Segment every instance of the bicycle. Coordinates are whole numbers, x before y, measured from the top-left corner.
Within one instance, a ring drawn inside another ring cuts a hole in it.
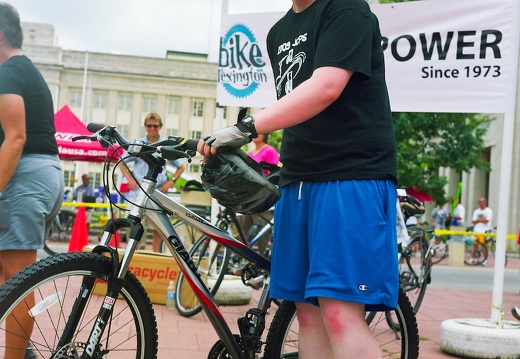
[[[49,234],[44,242],[44,250],[47,254],[52,255],[60,253],[67,251],[67,246],[64,246],[63,243],[69,242],[75,216],[75,213],[69,210],[65,210],[61,209],[55,219],[51,227]]]
[[[271,304],[268,279],[264,284],[258,306],[247,311],[246,315],[238,319],[239,334],[234,335],[226,322],[206,285],[207,273],[196,269],[195,264],[204,258],[189,255],[172,225],[169,216],[173,215],[198,229],[211,239],[254,263],[263,270],[269,271],[270,261],[217,227],[159,191],[155,190],[156,178],[161,171],[165,160],[184,157],[190,159],[195,153],[196,141],[187,141],[179,137],[173,137],[155,144],[128,143],[113,127],[89,124],[88,129],[96,133],[91,136],[80,136],[76,139],[98,140],[106,146],[116,142],[134,156],[142,157],[151,168],[141,185],[142,190],[126,218],[113,218],[108,221],[101,239],[101,244],[95,247],[92,252],[66,253],[48,257],[26,268],[7,281],[0,290],[0,330],[5,333],[9,329],[8,344],[0,337],[0,355],[5,355],[6,346],[17,346],[24,351],[28,340],[37,356],[60,358],[92,358],[115,357],[155,358],[157,354],[157,324],[153,309],[145,290],[128,268],[133,255],[143,235],[142,219],[147,218],[157,229],[196,294],[208,318],[220,338],[210,351],[208,358],[253,358],[263,353],[264,358],[295,358],[298,354],[293,345],[297,344],[297,322],[293,303],[284,302],[277,310],[264,341],[265,315]],[[379,324],[384,313],[372,317],[370,327],[383,355],[394,358],[418,358],[419,344],[417,323],[409,301],[400,290],[398,307],[392,314],[401,327],[400,334]],[[116,251],[108,246],[111,235],[123,228],[130,228],[130,233],[125,250],[120,260]],[[20,329],[27,327],[16,323],[26,320],[35,327],[31,334]],[[103,282],[108,287],[99,295],[92,295],[98,284]]]
[[[400,288],[405,292],[411,303],[414,313],[417,313],[423,300],[427,286],[431,282],[432,258],[434,240],[430,242],[429,238],[435,230],[431,227],[427,227],[416,225],[410,225],[406,227],[410,236],[408,240],[399,244],[398,250],[399,260],[399,280]],[[421,202],[401,189],[399,197],[400,207],[403,213],[405,221],[412,216],[423,216],[425,209]],[[399,325],[393,320],[391,316],[387,316],[386,320],[391,328],[400,329]]]
[[[449,243],[450,239],[446,236],[435,236],[434,240],[435,242],[433,246],[432,247],[432,264],[437,264],[449,256]]]
[[[480,239],[475,235],[465,237],[465,256],[464,263],[471,266],[481,265],[486,266],[488,257],[490,252],[495,258],[496,237],[490,236],[496,228],[487,231],[484,233],[482,233],[483,239],[481,237]],[[467,229],[469,232],[473,230],[473,226],[467,227]],[[507,254],[505,257],[505,265],[507,265]]]
[[[188,253],[193,257],[206,258],[202,261],[200,260],[194,265],[200,270],[208,272],[208,282],[210,291],[214,296],[218,291],[221,284],[227,275],[240,275],[242,283],[255,289],[260,289],[268,275],[266,271],[259,268],[253,263],[248,261],[207,236],[202,235]],[[251,248],[271,230],[273,224],[262,215],[258,216],[267,222],[261,230],[251,237],[252,233],[245,234],[234,211],[225,207],[217,216],[215,226],[231,235],[234,229],[237,233],[237,239]],[[181,272],[176,284],[176,299],[175,303],[177,311],[184,317],[190,317],[200,312],[202,307],[195,293],[191,288],[188,279]],[[268,243],[263,254],[265,258],[270,259],[270,244]]]

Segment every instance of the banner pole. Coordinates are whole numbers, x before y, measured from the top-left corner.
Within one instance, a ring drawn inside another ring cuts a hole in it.
[[[497,227],[495,265],[493,284],[491,316],[491,321],[499,327],[503,326],[504,315],[503,310],[503,294],[506,250],[506,239],[509,213],[508,209],[511,181],[511,171],[513,148],[513,139],[515,115],[517,86],[519,46],[520,38],[520,7],[517,0],[511,0],[515,17],[513,28],[513,42],[512,53],[515,58],[512,62],[512,73],[509,82],[509,91],[507,110],[504,115],[502,135],[502,147],[500,171],[499,192],[499,196],[497,218]]]

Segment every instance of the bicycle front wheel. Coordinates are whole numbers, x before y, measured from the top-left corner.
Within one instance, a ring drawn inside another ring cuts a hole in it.
[[[97,358],[157,358],[157,325],[152,305],[144,289],[133,274],[128,273],[120,296],[116,299],[105,299],[107,279],[113,270],[111,260],[104,256],[92,253],[65,253],[44,259],[24,269],[5,283],[0,294],[0,357],[5,358],[12,356],[12,350],[25,350],[28,343],[32,348],[36,358],[79,358],[87,351]],[[96,330],[99,309],[112,305],[113,313],[96,347],[89,344],[88,339],[92,330]],[[83,279],[96,279],[94,290],[83,309],[73,306],[77,297],[90,295],[85,291],[80,291]],[[60,345],[58,343],[66,337],[71,339]]]
[[[373,335],[379,344],[383,358],[390,358],[413,359],[418,358],[419,350],[419,337],[416,319],[410,303],[404,292],[400,289],[399,294],[398,307],[395,311],[371,313],[366,318],[370,318],[369,327]],[[298,358],[298,339],[299,329],[295,304],[292,302],[283,301],[281,306],[277,310],[269,330],[265,347],[264,358]],[[393,321],[398,322],[402,332],[398,333],[387,325],[387,316],[391,316]]]
[[[433,249],[432,258],[432,264],[437,264],[441,262],[444,259],[448,257],[448,243],[439,238],[435,238],[432,240],[436,240],[436,244],[433,246],[432,251]],[[437,241],[438,241],[440,242],[438,244]]]
[[[486,245],[477,240],[471,241],[467,240],[465,243],[465,254],[464,263],[468,265],[481,265],[487,260],[488,254]]]
[[[70,211],[62,210],[58,214],[55,220],[52,225],[48,236],[44,243],[44,251],[50,255],[67,252],[68,248],[68,245],[72,231],[73,224],[75,217],[75,213]]]

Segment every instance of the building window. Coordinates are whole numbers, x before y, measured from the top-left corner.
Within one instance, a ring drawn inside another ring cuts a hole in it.
[[[118,100],[118,110],[121,111],[131,111],[132,101],[132,96],[128,94],[120,94]]]
[[[156,105],[157,99],[154,97],[149,96],[145,96],[144,98],[143,96],[143,112],[149,113],[154,112],[156,112]]]
[[[172,136],[178,136],[178,129],[174,128],[166,128],[166,135],[167,137]]]
[[[107,104],[108,96],[106,93],[95,92],[97,93],[94,93],[94,108],[101,109],[105,109],[107,108]]]
[[[64,180],[65,186],[75,188],[75,184],[74,171],[63,170]]]
[[[172,97],[168,97],[167,104],[167,114],[177,115],[180,114],[180,99]]]
[[[223,119],[227,119],[228,113],[228,108],[229,107],[225,106],[223,108]]]
[[[189,172],[194,173],[199,173],[200,171],[200,165],[196,164],[190,164],[190,167]]]
[[[123,135],[123,137],[127,138],[128,139],[130,135],[130,127],[129,125],[117,124],[116,126],[118,131]]]
[[[71,90],[69,94],[69,105],[72,107],[81,107],[82,99],[82,92],[78,90]]]
[[[192,111],[192,115],[196,117],[203,117],[204,111],[204,102],[200,101],[194,101],[193,104]]]
[[[191,130],[190,133],[190,139],[198,139],[202,138],[202,133],[201,131],[197,131]]]

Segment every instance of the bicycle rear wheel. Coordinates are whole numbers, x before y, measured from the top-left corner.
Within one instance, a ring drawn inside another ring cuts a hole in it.
[[[428,253],[429,243],[427,239],[422,235],[418,235],[409,244],[405,253],[402,253],[399,263],[400,281],[400,286],[404,291],[408,297],[411,303],[415,313],[417,313],[425,295],[426,289],[431,280],[432,259],[430,253]]]
[[[395,311],[387,312],[372,312],[366,317],[370,318],[369,327],[380,347],[383,358],[392,358],[411,359],[418,358],[419,350],[419,337],[416,319],[411,305],[408,299],[402,290],[399,291],[398,307]],[[298,321],[296,315],[296,308],[293,302],[283,301],[281,305],[276,312],[268,332],[264,354],[264,358],[298,358],[298,336],[299,330]],[[387,326],[386,316],[391,316],[396,323],[402,328],[399,334]]]
[[[209,290],[212,295],[216,294],[227,271],[230,255],[230,251],[225,247],[208,237],[204,236],[192,248],[189,253],[193,261]],[[199,301],[184,274],[182,272],[177,279],[176,288],[176,299],[175,304],[179,314],[185,317],[190,317],[200,312],[202,308]]]
[[[121,294],[117,300],[105,299],[106,281],[113,270],[111,260],[104,256],[92,253],[67,253],[44,259],[26,268],[11,278],[2,288],[0,295],[0,357],[6,358],[12,355],[5,351],[7,347],[25,351],[28,342],[37,358],[79,358],[88,350],[93,350],[93,357],[124,358],[156,358],[157,350],[157,326],[152,306],[144,289],[132,273],[128,273]],[[96,348],[89,347],[88,338],[96,323],[100,307],[113,304],[113,314]],[[84,308],[76,315],[71,315],[75,299],[80,295],[90,296]],[[94,291],[97,295],[90,295],[85,291],[79,291],[84,278],[92,278],[96,280]],[[61,337],[65,335],[65,329],[76,319],[78,321],[69,334],[71,339],[62,345],[58,345]],[[26,326],[21,326],[22,321],[26,321],[33,326],[31,335]],[[35,296],[35,305],[31,296]],[[7,337],[11,341],[6,344]]]

